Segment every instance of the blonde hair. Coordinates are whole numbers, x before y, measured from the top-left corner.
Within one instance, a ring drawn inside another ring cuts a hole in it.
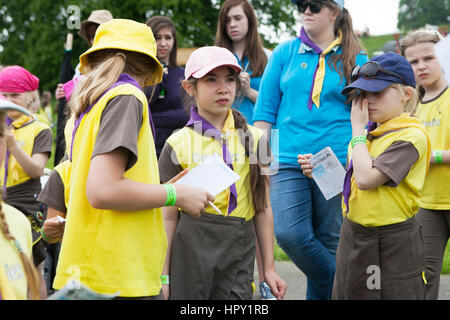
[[[401,55],[405,56],[406,49],[412,46],[422,43],[431,43],[435,44],[439,42],[439,41],[443,39],[442,35],[437,31],[433,30],[418,30],[410,33],[402,39],[400,47]],[[425,89],[420,85],[418,84],[416,89],[419,102],[421,101],[425,93]]]
[[[398,83],[394,83],[390,86],[397,90],[401,91],[402,94],[406,95],[406,90],[411,90],[412,92],[412,96],[404,103],[403,107],[403,111],[410,114],[411,116],[415,116],[416,111],[419,101],[419,97],[417,91],[412,87],[402,84]]]
[[[76,117],[77,117],[86,110],[88,106],[93,105],[101,95],[118,80],[120,74],[127,73],[140,83],[144,83],[155,78],[154,71],[157,67],[156,62],[152,59],[145,55],[137,52],[115,49],[106,49],[93,52],[87,56],[87,63],[84,68],[84,73],[76,87],[69,102],[69,105]]]
[[[5,214],[2,209],[2,198],[0,194],[0,225],[1,231],[5,238],[11,241],[16,248],[19,256],[20,257],[27,282],[29,291],[32,299],[37,301],[40,297],[40,278],[39,274],[32,261],[23,251],[20,244],[10,232],[8,223],[7,223]],[[5,113],[0,112],[0,137],[3,137],[5,129]]]

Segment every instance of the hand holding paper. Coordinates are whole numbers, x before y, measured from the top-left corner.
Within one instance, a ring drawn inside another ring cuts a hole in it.
[[[179,179],[175,184],[183,184],[203,189],[209,191],[214,197],[229,187],[238,180],[239,180],[240,176],[230,169],[216,153],[207,158],[201,163],[193,169],[192,169],[184,176]],[[219,213],[221,211],[211,202],[208,203]]]

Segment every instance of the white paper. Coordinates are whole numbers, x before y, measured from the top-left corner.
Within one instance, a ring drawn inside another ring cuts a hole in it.
[[[436,55],[440,63],[440,64],[444,71],[444,76],[448,84],[450,85],[450,35],[446,35],[448,36],[436,44],[434,48],[435,50]]]
[[[57,218],[60,224],[64,224],[66,221],[66,219],[58,215],[57,214]]]
[[[313,166],[312,176],[327,201],[328,200],[337,195],[343,191],[344,180],[346,172],[342,165],[330,147],[326,147],[311,158],[310,161]]]
[[[230,169],[217,154],[213,154],[205,159],[198,165],[177,181],[176,184],[183,184],[200,188],[207,191],[215,196],[231,186],[235,182],[240,179],[240,176]]]

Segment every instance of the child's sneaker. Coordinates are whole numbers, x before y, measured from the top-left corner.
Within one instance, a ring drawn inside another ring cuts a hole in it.
[[[263,300],[276,300],[269,287],[265,282],[261,282],[259,285],[259,289],[262,301]]]

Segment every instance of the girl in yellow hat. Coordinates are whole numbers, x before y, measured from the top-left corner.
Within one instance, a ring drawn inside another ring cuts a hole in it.
[[[54,285],[54,289],[60,289],[70,280],[75,280],[101,294],[114,294],[126,298],[161,298],[161,274],[166,253],[167,243],[160,206],[177,206],[190,213],[197,215],[203,212],[208,202],[214,199],[210,194],[202,190],[182,185],[160,184],[154,141],[153,126],[145,94],[140,90],[144,86],[153,85],[161,81],[162,67],[156,58],[156,44],[150,28],[144,24],[122,19],[115,19],[100,25],[91,48],[80,56],[81,70],[84,75],[73,93],[70,104],[75,120],[70,150],[71,169],[65,229]]]

